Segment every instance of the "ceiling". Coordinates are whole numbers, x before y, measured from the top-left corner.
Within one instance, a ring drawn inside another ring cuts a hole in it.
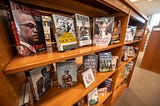
[[[151,16],[153,14],[160,13],[160,0],[131,0],[129,1],[133,2],[134,6],[135,4],[139,10],[147,16]]]

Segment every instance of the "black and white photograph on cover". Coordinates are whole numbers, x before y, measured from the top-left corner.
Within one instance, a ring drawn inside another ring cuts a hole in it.
[[[75,34],[74,25],[73,19],[72,18],[59,15],[54,15],[56,14],[52,15],[54,22],[56,30],[57,35],[59,36],[64,32]]]
[[[19,54],[23,56],[27,56],[33,54],[34,54],[41,51],[46,50],[46,47],[44,35],[42,23],[42,20],[39,12],[33,9],[21,4],[16,2],[10,1],[11,6],[11,10],[16,27],[16,29],[11,28],[14,30],[16,30],[18,35],[14,34],[14,35],[18,37],[16,40],[16,42],[18,41],[20,45],[19,46],[17,42],[17,46]],[[19,7],[24,7],[20,9]]]
[[[93,72],[91,68],[87,70],[82,73],[83,83],[84,81],[85,88],[88,88],[95,80]]]
[[[104,45],[108,46],[111,42],[112,35],[113,31],[114,21],[114,17],[102,17],[100,18],[95,18],[94,21],[94,33],[93,31],[94,35],[94,39],[93,37],[94,41],[93,39],[94,44],[99,45],[105,46]]]
[[[58,87],[61,88],[67,88],[73,86],[77,83],[77,69],[76,62],[74,61],[68,61],[66,62],[61,62],[56,64],[56,68],[58,83]]]
[[[30,85],[33,85],[35,94],[36,94],[36,100],[39,100],[42,95],[52,86],[52,82],[53,78],[52,79],[53,75],[53,66],[52,64],[50,65],[43,66],[41,67],[35,68],[29,71],[29,77],[31,78],[31,82],[29,83],[33,83]]]
[[[88,16],[83,15],[79,14],[75,14],[76,22],[77,31],[78,35],[79,43],[80,46],[86,45],[90,45],[92,43],[91,39],[90,28],[90,21]]]

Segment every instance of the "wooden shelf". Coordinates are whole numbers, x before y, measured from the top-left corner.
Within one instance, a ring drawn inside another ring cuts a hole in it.
[[[141,42],[141,40],[135,40],[131,42],[125,42],[124,45],[132,44]]]
[[[53,87],[46,92],[40,99],[40,101],[35,105],[42,106],[67,106],[65,105],[70,106],[74,104],[80,100],[82,98],[88,94],[91,90],[95,88],[100,84],[106,79],[110,77],[114,72],[115,74],[115,71],[111,71],[113,72],[100,73],[99,71],[95,77],[95,82],[90,85],[87,89],[85,88],[82,82],[78,82],[78,84],[77,85],[70,88],[60,89],[59,89],[55,87]],[[67,99],[68,98],[70,99]]]
[[[125,66],[126,65],[131,61],[135,59],[136,57],[136,56],[132,58],[130,58],[125,62],[123,61],[118,69],[119,70],[123,69]]]
[[[46,64],[51,64],[55,62],[58,62],[70,59],[81,56],[90,54],[103,51],[122,46],[122,45],[123,44],[120,43],[116,44],[108,46],[88,46],[64,52],[56,52],[46,53],[35,55],[30,56],[22,57],[17,56],[13,58],[5,68],[4,71],[5,74],[10,74],[18,72],[26,71],[27,70],[41,66],[48,65]]]
[[[97,106],[101,106],[107,99],[112,93],[113,92],[108,92],[103,96],[98,97],[98,104],[94,105]]]
[[[113,96],[111,102],[111,104],[115,103],[115,102],[118,98],[124,89],[127,88],[127,84],[123,84],[121,85],[113,92]]]
[[[117,78],[115,84],[114,89],[116,89],[121,83],[122,81],[123,83],[124,79],[126,79],[130,73],[131,72],[127,72],[127,73],[124,77],[120,78]]]

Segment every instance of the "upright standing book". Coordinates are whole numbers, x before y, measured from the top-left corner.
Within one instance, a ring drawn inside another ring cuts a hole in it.
[[[73,60],[70,61],[60,62],[56,64],[56,70],[57,74],[58,86],[60,88],[66,88],[76,85],[77,81],[77,65],[75,61]]]
[[[27,72],[26,71],[26,75],[30,83],[33,95],[34,95],[35,100],[39,100],[42,95],[52,86],[53,76],[53,65],[51,64],[49,65],[48,65],[40,67],[35,68]]]
[[[115,20],[114,23],[113,31],[112,38],[112,42],[110,43],[114,44],[120,42],[120,35],[121,25],[121,21],[119,20]]]
[[[98,18],[94,18],[93,29],[93,44],[97,46],[108,46],[111,42],[112,35],[113,31],[114,21],[114,17],[100,17]]]
[[[76,21],[76,25],[77,37],[78,43],[80,47],[83,46],[87,45],[91,45],[92,43],[90,29],[90,21],[88,16],[83,15],[79,14],[75,14]]]
[[[94,89],[90,92],[89,92],[87,96],[88,102],[88,106],[93,106],[98,103],[98,89],[96,88]]]
[[[11,20],[11,25],[13,32],[16,43],[17,48],[18,52],[21,56],[25,56],[33,54],[37,54],[35,53],[40,52],[46,50],[46,45],[44,36],[44,32],[43,29],[41,16],[39,12],[34,9],[27,6],[14,1],[10,1],[11,12],[13,17],[13,20]]]
[[[102,53],[99,53],[99,71],[102,72],[107,72],[112,70],[112,56],[111,52],[106,52]]]
[[[52,17],[53,17],[54,25],[54,30],[57,44],[58,50],[59,51],[64,51],[77,48],[78,44],[77,46],[77,41],[75,33],[74,24],[74,22],[72,18],[70,17],[68,17],[60,15],[53,14]]]
[[[85,71],[89,69],[90,67],[92,69],[94,74],[96,74],[98,69],[97,70],[98,66],[98,56],[95,54],[91,54],[89,55],[83,56],[83,70]]]

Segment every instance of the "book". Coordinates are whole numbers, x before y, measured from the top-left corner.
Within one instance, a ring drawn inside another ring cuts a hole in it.
[[[98,69],[97,70],[98,66],[98,55],[94,54],[90,54],[90,55],[83,56],[83,70],[85,71],[90,68],[92,69],[94,74],[96,74]]]
[[[134,26],[128,25],[126,33],[125,40],[127,42],[131,42],[135,39],[134,38],[136,32],[137,26]]]
[[[134,37],[134,40],[141,40],[144,33],[144,29],[137,29]]]
[[[102,72],[107,72],[112,71],[112,56],[111,52],[105,52],[97,54],[99,55],[99,71]]]
[[[88,101],[88,106],[93,106],[98,103],[98,91],[97,86],[96,88],[92,90],[92,91],[88,93],[87,97]]]
[[[25,72],[28,80],[30,84],[34,98],[35,100],[39,100],[42,95],[52,86],[53,70],[53,65],[51,64],[49,65],[43,66],[32,69],[29,71]]]
[[[10,4],[12,16],[13,16],[13,21],[11,18],[11,25],[13,32],[16,43],[16,45],[18,52],[20,55],[21,56],[27,56],[33,54],[35,54],[42,51],[46,50],[46,45],[44,35],[43,27],[42,23],[42,19],[40,13],[34,9],[29,7],[25,5],[23,5],[18,2],[12,1],[10,0]]]
[[[85,88],[88,88],[95,80],[93,72],[91,68],[87,70],[83,72],[82,71],[82,76]]]
[[[98,90],[99,89],[105,88],[106,90],[106,92],[111,92],[112,88],[112,84],[113,80],[110,78],[107,79],[98,86]]]
[[[80,47],[88,45],[91,45],[92,43],[91,35],[90,30],[90,21],[88,16],[83,15],[79,14],[75,14],[76,23],[76,27],[77,35],[78,44]]]
[[[57,81],[58,79],[58,88],[67,88],[73,86],[77,84],[77,65],[75,61],[76,60],[72,60],[68,61],[60,62],[56,63]]]
[[[117,67],[117,63],[119,58],[117,57],[119,56],[112,56],[112,60],[111,61],[112,65],[111,66],[112,70],[115,70]]]
[[[93,28],[93,44],[97,46],[107,46],[111,44],[111,40],[113,31],[114,21],[114,17],[100,17],[98,18],[94,18],[93,25],[94,25]]]
[[[56,39],[58,51],[64,51],[74,49],[78,47],[77,42],[76,36],[75,34],[74,23],[73,19],[69,17],[56,14],[53,14],[52,16],[54,24],[54,31]]]
[[[121,25],[121,21],[119,20],[115,20],[114,23],[113,31],[112,38],[112,42],[110,43],[114,44],[120,42],[120,37]]]

